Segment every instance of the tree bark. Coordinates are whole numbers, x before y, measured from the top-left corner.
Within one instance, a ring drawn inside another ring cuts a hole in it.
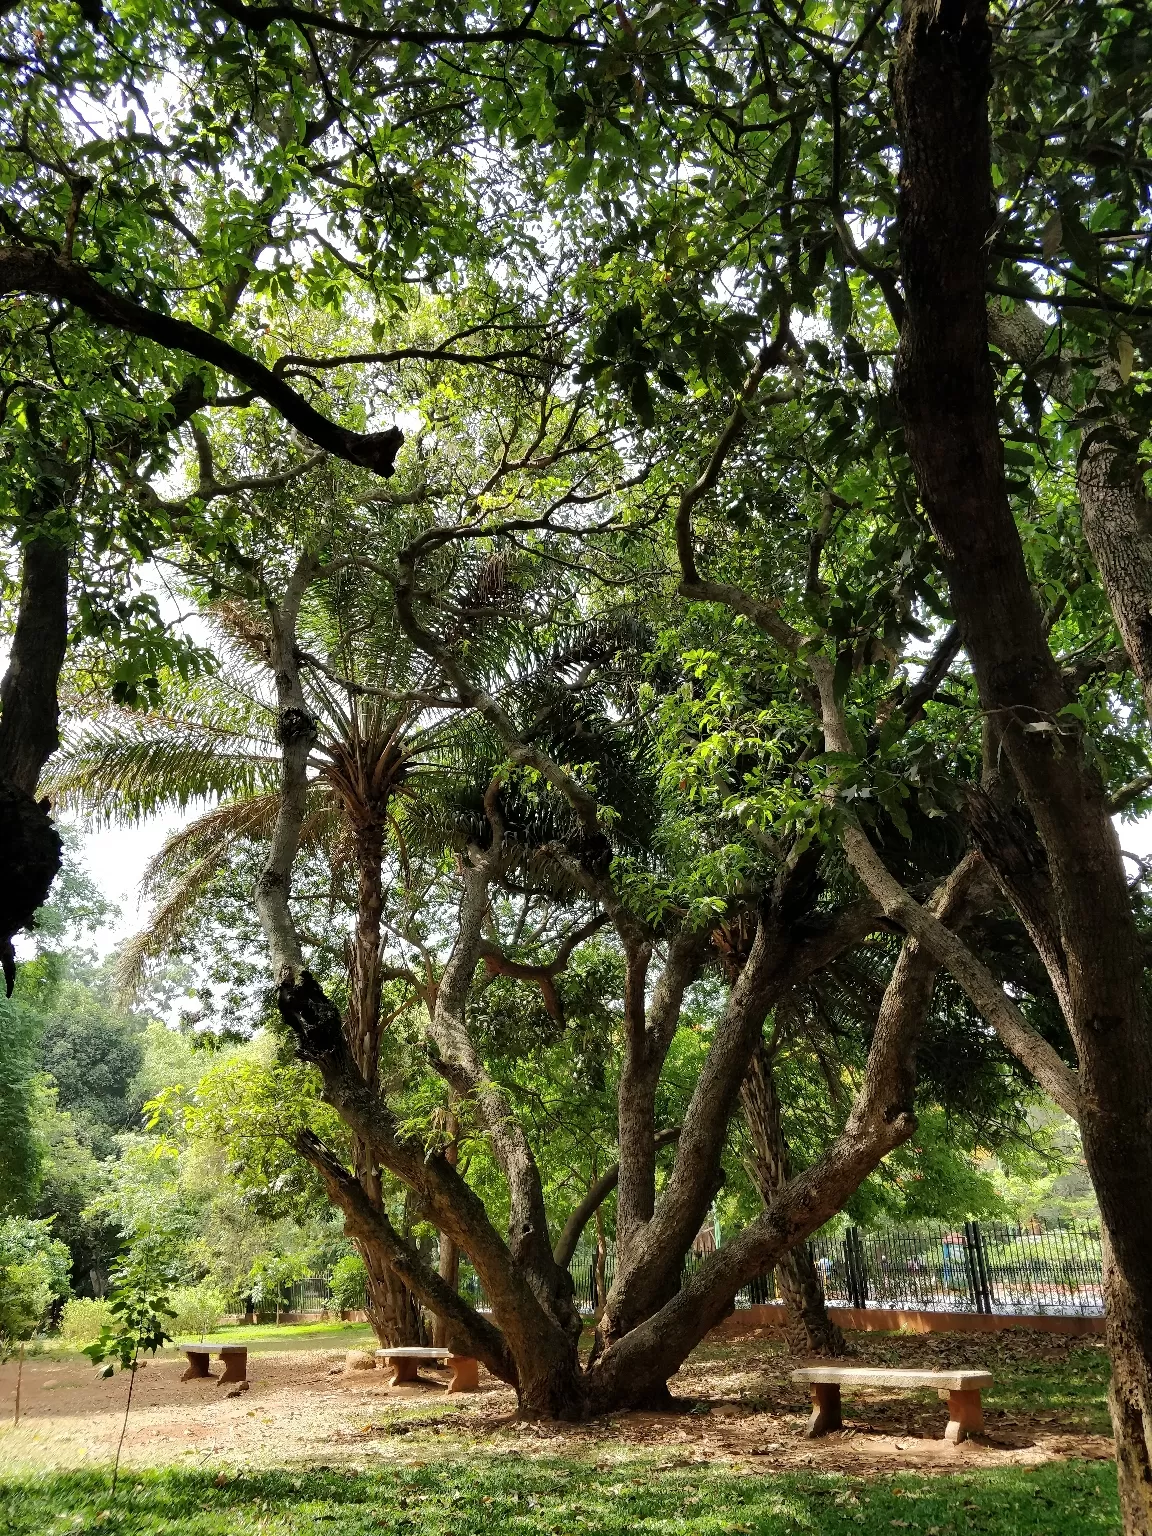
[[[420,1345],[428,1342],[419,1302],[393,1269],[377,1243],[363,1237],[356,1241],[367,1270],[367,1310],[369,1321],[382,1346]]]
[[[383,895],[381,874],[384,834],[379,808],[369,805],[354,833],[358,880],[357,922],[349,956],[349,999],[345,1024],[351,1054],[365,1082],[373,1087],[377,1084],[380,1043],[382,966],[381,945]],[[424,1344],[425,1334],[420,1306],[372,1237],[361,1234],[356,1241],[367,1271],[367,1311],[370,1322],[382,1346]],[[383,1211],[383,1190],[379,1169],[366,1142],[353,1136],[353,1162],[357,1177],[369,1200]]]
[[[1147,1112],[1152,1099],[1152,1041],[1144,993],[1143,952],[1104,791],[1074,727],[1061,714],[1068,697],[1048,646],[1007,497],[988,340],[987,243],[994,217],[987,103],[992,42],[985,0],[905,0],[893,89],[902,152],[899,221],[906,308],[895,369],[896,395],[920,495],[935,532],[985,713],[1000,727],[1003,752],[1047,855],[1067,979],[1065,1014],[1078,1056],[1083,1145],[1112,1251],[1112,1296],[1123,1299],[1108,1317],[1109,1344],[1122,1398],[1114,1421],[1126,1532],[1148,1536],[1152,1528],[1152,1145]]]
[[[790,1153],[783,1131],[771,1057],[762,1039],[752,1056],[741,1090],[741,1102],[753,1149],[753,1172],[766,1208],[792,1176]],[[784,1255],[775,1268],[787,1311],[785,1332],[792,1353],[841,1357],[848,1351],[842,1331],[828,1316],[823,1291],[807,1243],[798,1243]]]
[[[439,1236],[438,1274],[454,1291],[458,1291],[460,1254],[459,1246],[449,1234],[441,1232]],[[452,1167],[458,1167],[459,1153],[458,1137],[459,1127],[455,1114],[450,1111],[446,1128],[445,1161]],[[447,1342],[446,1321],[436,1314],[433,1324],[433,1342],[441,1346]]]
[[[618,1252],[618,1268],[597,1337],[605,1344],[627,1332],[670,1298],[679,1286],[681,1264],[721,1184],[721,1155],[744,1075],[769,1008],[782,991],[798,981],[798,954],[819,888],[814,854],[784,866],[759,915],[749,956],[731,990],[684,1118],[674,1166],[653,1215],[623,1255]]]
[[[66,651],[68,624],[69,545],[58,531],[48,529],[35,533],[24,546],[20,598],[8,667],[0,684],[0,865],[5,875],[0,895],[0,962],[9,996],[15,980],[14,934],[31,925],[36,911],[45,901],[61,862],[62,844],[50,817],[48,802],[34,797],[42,769],[59,744],[58,682]],[[59,504],[59,494],[45,492],[36,521],[46,522]]]
[[[619,1163],[614,1163],[594,1180],[583,1198],[569,1216],[554,1247],[554,1258],[557,1264],[567,1267],[570,1263],[582,1233],[588,1221],[598,1214],[604,1202],[617,1186],[619,1175]],[[675,1141],[681,1132],[679,1126],[664,1129],[656,1133],[654,1140],[656,1150]]]

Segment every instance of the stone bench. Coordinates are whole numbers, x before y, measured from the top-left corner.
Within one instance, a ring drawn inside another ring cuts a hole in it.
[[[418,1366],[421,1361],[444,1362],[452,1373],[448,1393],[478,1390],[478,1363],[476,1358],[454,1354],[448,1347],[427,1346],[400,1346],[377,1349],[375,1357],[394,1370],[391,1385],[419,1381]]]
[[[925,1388],[936,1389],[942,1398],[948,1396],[949,1418],[944,1438],[954,1444],[983,1429],[982,1391],[992,1386],[993,1376],[985,1370],[940,1370],[819,1365],[802,1368],[791,1373],[791,1381],[811,1386],[813,1401],[813,1411],[806,1433],[812,1438],[842,1427],[840,1391],[842,1386]]]
[[[209,1377],[209,1361],[212,1354],[218,1354],[225,1369],[216,1380],[218,1384],[246,1381],[247,1347],[242,1345],[210,1343],[180,1345],[181,1349],[188,1359],[188,1366],[181,1379],[185,1381],[192,1379]]]

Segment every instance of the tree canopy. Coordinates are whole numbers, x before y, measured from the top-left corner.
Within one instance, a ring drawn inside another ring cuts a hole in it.
[[[1151,36],[1136,8],[1035,0],[882,3],[542,4],[267,6],[215,4],[7,7],[3,19],[3,443],[12,658],[0,692],[0,777],[11,880],[0,928],[14,934],[44,897],[60,857],[43,790],[122,816],[209,801],[155,864],[160,917],[135,952],[137,969],[185,934],[276,1030],[313,1107],[272,1130],[341,1209],[388,1327],[419,1326],[414,1297],[539,1412],[571,1415],[653,1398],[733,1295],[922,1141],[1009,1146],[1040,1089],[1079,1122],[1109,1241],[1115,1412],[1128,1526],[1151,1529],[1152,1281],[1146,870],[1122,855],[1112,819],[1151,808],[1152,564],[1147,487]],[[612,1193],[618,1261],[588,1360],[566,1268],[579,1233]],[[765,1205],[681,1284],[683,1261],[715,1199],[739,1179],[742,1102]],[[442,1258],[452,1244],[468,1255],[491,1300],[494,1322],[465,1304]],[[420,1224],[442,1234],[439,1270],[419,1247]]]

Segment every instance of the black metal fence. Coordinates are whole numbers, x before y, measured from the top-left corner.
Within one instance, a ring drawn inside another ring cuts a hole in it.
[[[331,1297],[329,1274],[309,1275],[291,1284],[285,1291],[286,1299],[282,1310],[299,1313],[335,1310],[335,1304]]]
[[[808,1246],[828,1302],[842,1306],[1000,1314],[1094,1316],[1103,1315],[1100,1229],[1091,1222],[1064,1222],[1054,1225],[967,1221],[959,1224],[923,1223],[912,1226],[865,1229],[850,1227],[817,1233]],[[581,1312],[595,1311],[594,1261],[582,1258],[573,1262],[572,1273]],[[780,1297],[774,1272],[751,1281],[736,1297],[737,1308],[766,1303]],[[684,1265],[687,1276],[705,1260],[691,1253]],[[610,1287],[614,1270],[614,1254],[608,1253],[605,1280]]]
[[[847,1306],[978,1312],[989,1314],[1103,1315],[1100,1229],[1087,1221],[1050,1226],[970,1221],[951,1226],[935,1223],[864,1230],[852,1226],[836,1235],[818,1234],[809,1245],[827,1300]]]
[[[828,1302],[842,1306],[1010,1314],[1094,1316],[1103,1314],[1100,1229],[1091,1222],[1066,1222],[1051,1226],[969,1221],[960,1224],[926,1223],[902,1227],[850,1228],[817,1233],[808,1246]],[[296,1312],[334,1310],[327,1275],[308,1277],[292,1286],[285,1310]],[[584,1315],[591,1316],[597,1307],[596,1256],[578,1253],[571,1266],[577,1304]],[[779,1296],[774,1273],[753,1280],[736,1298],[737,1308],[763,1304]],[[470,1263],[461,1260],[458,1291],[479,1310],[489,1310],[486,1295]],[[615,1256],[610,1246],[605,1260],[604,1285],[610,1289],[615,1274]],[[690,1254],[684,1266],[685,1276],[693,1272],[704,1259]]]

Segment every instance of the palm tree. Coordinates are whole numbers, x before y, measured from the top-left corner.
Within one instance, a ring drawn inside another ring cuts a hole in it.
[[[439,695],[436,666],[411,648],[396,623],[390,592],[345,572],[316,587],[300,625],[308,704],[316,724],[303,845],[325,857],[336,886],[353,875],[355,928],[347,944],[348,1002],[343,1026],[354,1059],[369,1085],[378,1080],[382,1029],[384,862],[390,844],[404,865],[413,839],[425,844],[429,804],[474,775],[476,762],[493,751],[480,726]],[[127,820],[208,800],[208,808],[167,840],[146,871],[145,884],[161,898],[147,928],[128,945],[121,972],[125,984],[135,988],[149,959],[170,949],[236,850],[269,837],[278,806],[279,747],[274,733],[277,715],[266,628],[256,604],[234,601],[215,606],[209,618],[219,669],[193,687],[174,689],[165,707],[142,714],[114,712],[83,723],[70,733],[53,767],[48,791],[61,802]],[[369,1315],[383,1343],[419,1340],[421,1315],[404,1286],[378,1257],[362,1249],[368,1272]],[[362,1144],[354,1144],[353,1161],[362,1187],[377,1205],[383,1201],[380,1173]]]

